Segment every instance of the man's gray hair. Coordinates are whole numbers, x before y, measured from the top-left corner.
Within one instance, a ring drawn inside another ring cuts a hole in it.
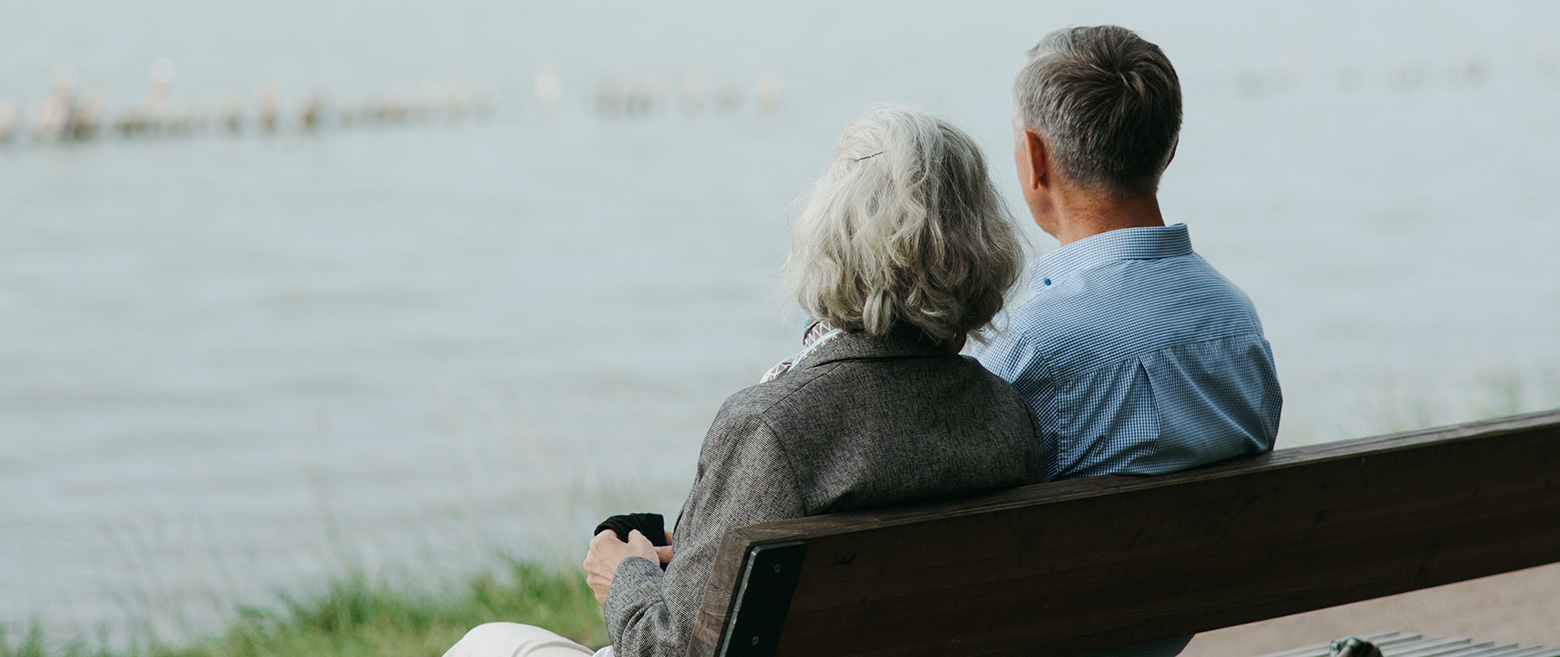
[[[851,124],[840,139],[831,163],[792,226],[785,287],[810,314],[843,329],[883,336],[895,328],[913,326],[934,341],[951,344],[988,325],[1003,306],[1004,296],[1020,275],[1024,256],[1016,231],[988,174],[980,150],[968,135],[943,119],[913,110],[893,108],[874,111]]]
[[[1029,52],[1030,60],[1017,77],[1013,92],[1014,115],[1022,128],[1038,132],[1045,140],[1053,165],[1064,179],[1087,188],[1093,188],[1117,198],[1131,198],[1153,194],[1173,152],[1182,118],[1181,90],[1175,69],[1160,48],[1124,27],[1111,26],[1069,27],[1049,33]]]

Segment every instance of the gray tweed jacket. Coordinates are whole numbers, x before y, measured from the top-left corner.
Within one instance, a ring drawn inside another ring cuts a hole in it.
[[[620,563],[605,602],[606,625],[618,657],[684,657],[720,541],[726,530],[769,521],[969,494],[1042,481],[1040,432],[1029,405],[1018,393],[971,358],[944,353],[903,334],[877,338],[849,332],[819,346],[778,379],[742,390],[725,401],[704,441],[693,486],[674,529],[674,557],[665,572],[649,561],[635,556]]]

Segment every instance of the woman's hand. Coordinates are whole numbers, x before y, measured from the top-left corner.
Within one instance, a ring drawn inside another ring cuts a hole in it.
[[[617,568],[624,559],[635,556],[643,557],[652,563],[662,562],[656,549],[650,541],[637,530],[631,531],[627,542],[620,541],[611,529],[598,533],[591,541],[589,551],[583,563],[587,575],[586,582],[593,591],[598,602],[604,604]],[[666,557],[670,559],[670,549]]]
[[[659,559],[659,563],[664,566],[671,561],[673,554],[673,546],[672,548],[673,538],[672,531],[666,529],[665,534],[665,541],[667,545],[663,546],[658,546],[654,548]]]

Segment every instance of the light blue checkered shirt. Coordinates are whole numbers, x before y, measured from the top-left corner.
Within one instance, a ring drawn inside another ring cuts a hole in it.
[[[1279,423],[1281,396],[1270,349],[1250,299],[1193,251],[1186,226],[1116,229],[1075,242],[1046,255],[1034,264],[1030,298],[1011,312],[1007,329],[975,353],[982,364],[1018,388],[1037,413],[1044,440],[1045,480],[1105,474],[1162,474],[1272,448]]]
[[[1033,265],[1030,299],[1011,312],[1007,329],[974,353],[983,365],[1015,386],[1035,410],[1042,433],[1045,480],[1107,474],[1162,474],[1273,448],[1279,422],[1281,396],[1271,353],[1254,307],[1246,295],[1193,251],[1185,224],[1171,226],[1121,229],[1092,236],[1049,253]],[[1113,656],[1177,655],[1191,637],[1183,637],[1111,652]]]

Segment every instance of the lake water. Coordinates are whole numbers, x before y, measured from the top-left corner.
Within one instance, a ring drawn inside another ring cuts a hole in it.
[[[1168,219],[1189,224],[1197,250],[1251,294],[1264,319],[1287,398],[1280,445],[1298,445],[1560,404],[1560,6],[1547,3],[1311,3],[1292,7],[1204,4],[805,2],[746,8],[710,3],[337,2],[11,2],[0,19],[0,101],[40,99],[59,63],[74,65],[82,89],[101,88],[112,108],[140,101],[153,60],[172,73],[170,104],[192,104],[275,84],[289,112],[315,90],[336,101],[448,84],[463,75],[499,100],[488,118],[280,131],[0,145],[0,624],[40,618],[49,632],[90,634],[150,616],[162,631],[206,627],[235,603],[260,602],[354,565],[423,577],[482,568],[498,553],[576,564],[594,523],[610,511],[677,512],[704,430],[722,400],[796,348],[799,316],[775,292],[788,219],[849,119],[880,102],[909,103],[947,115],[978,137],[1014,206],[1006,93],[1026,49],[1050,28],[1118,21],[1162,45],[1179,68],[1187,111],[1180,149],[1161,190]],[[691,70],[736,105],[666,106],[632,117],[599,113],[597,90],[618,78],[667,80],[673,96]],[[535,94],[537,70],[556,65],[562,94],[550,109]],[[753,90],[763,76],[785,83],[778,107],[761,110]],[[1029,226],[1036,253],[1056,244]]]

